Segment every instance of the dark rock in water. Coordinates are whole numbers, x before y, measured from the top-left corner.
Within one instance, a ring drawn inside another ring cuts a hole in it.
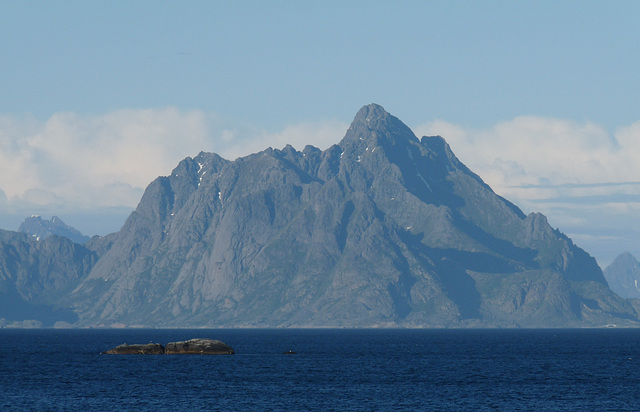
[[[202,354],[211,355],[234,354],[234,350],[222,341],[210,339],[192,339],[187,341],[173,342],[168,343],[165,347],[159,343],[139,344],[133,344],[131,345],[125,344],[101,353],[106,354]]]
[[[165,349],[165,354],[192,354],[215,355],[234,354],[234,349],[219,340],[207,339],[192,339],[187,341],[175,342],[168,343]]]
[[[129,345],[125,343],[107,351],[103,352],[103,354],[114,354],[118,355],[135,354],[151,355],[164,354],[165,350],[163,345],[157,343],[141,344],[135,344]]]

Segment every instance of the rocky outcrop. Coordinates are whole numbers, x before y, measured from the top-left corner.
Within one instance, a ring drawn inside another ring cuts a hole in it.
[[[132,354],[155,355],[162,354],[165,352],[165,348],[160,343],[136,344],[129,345],[125,343],[102,353],[104,354],[127,355]]]
[[[210,339],[192,339],[187,341],[174,342],[168,343],[165,349],[165,354],[194,354],[211,355],[234,354],[234,350],[222,341]]]
[[[129,345],[125,343],[102,353],[104,354],[114,354],[118,355],[139,354],[149,354],[153,355],[166,354],[170,355],[179,354],[219,355],[230,355],[235,353],[233,348],[221,341],[210,339],[192,339],[187,341],[171,342],[164,346],[158,343],[140,344],[135,344]]]

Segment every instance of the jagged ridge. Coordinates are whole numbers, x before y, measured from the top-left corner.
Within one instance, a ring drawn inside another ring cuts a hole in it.
[[[377,104],[362,107],[341,142],[324,151],[308,146],[300,153],[290,146],[280,150],[269,149],[231,162],[206,152],[182,161],[169,177],[160,177],[149,185],[140,203],[120,232],[93,244],[106,251],[87,279],[74,292],[73,297],[81,325],[120,323],[154,326],[412,326],[576,326],[638,322],[634,308],[610,292],[596,261],[556,230],[539,214],[524,215],[517,207],[500,197],[457,159],[443,138],[437,136],[418,139],[408,127]]]

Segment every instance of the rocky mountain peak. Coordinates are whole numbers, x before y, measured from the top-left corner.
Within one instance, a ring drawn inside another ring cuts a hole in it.
[[[362,107],[356,114],[354,121],[363,121],[367,122],[372,121],[376,121],[381,119],[385,119],[391,116],[382,106],[374,103],[372,103]]]
[[[358,111],[345,136],[339,144],[340,147],[344,149],[356,145],[366,145],[369,149],[380,145],[385,146],[408,140],[417,142],[418,140],[414,133],[401,121],[387,112],[382,106],[375,104],[370,104],[363,107]]]
[[[76,229],[66,224],[59,217],[54,216],[49,220],[44,219],[40,216],[34,215],[25,219],[21,224],[18,231],[25,233],[37,239],[45,239],[53,235],[66,237],[76,243],[83,244],[89,240],[89,237],[84,235]]]
[[[640,263],[631,253],[627,251],[628,252],[624,252],[618,256],[616,258],[612,263],[611,265],[621,265],[636,266],[640,267]]]
[[[619,295],[624,298],[640,298],[640,263],[630,252],[624,252],[615,259],[604,271],[604,275],[610,288]]]

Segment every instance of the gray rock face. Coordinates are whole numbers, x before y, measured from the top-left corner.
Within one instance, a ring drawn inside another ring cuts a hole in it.
[[[120,232],[90,243],[101,258],[69,298],[80,318],[78,325],[108,325],[112,323],[163,327],[206,326],[330,326],[334,327],[595,326],[609,323],[638,325],[637,313],[627,302],[612,293],[594,259],[547,223],[543,214],[524,215],[519,208],[499,196],[458,160],[442,137],[417,138],[407,126],[373,103],[360,109],[342,141],[324,151],[307,145],[301,153],[290,146],[280,150],[270,149],[231,162],[208,152],[182,161],[168,177],[160,177],[148,186],[136,210],[131,214]]]
[[[149,354],[156,355],[160,354],[175,355],[187,354],[210,355],[231,355],[235,353],[233,348],[223,342],[218,340],[197,338],[185,341],[173,342],[168,343],[166,347],[158,343],[138,344],[129,345],[125,343],[102,353],[104,354],[115,354],[119,355],[138,354]]]
[[[84,244],[89,240],[89,237],[82,234],[81,232],[74,228],[65,224],[61,219],[54,215],[51,220],[46,220],[39,216],[32,216],[25,219],[21,224],[18,230],[20,232],[26,233],[40,240],[43,240],[54,235],[68,238],[75,243]]]
[[[165,349],[162,345],[157,343],[141,344],[135,344],[129,345],[125,343],[107,351],[103,352],[104,354],[127,355],[132,354],[155,355],[164,354]]]
[[[167,344],[165,350],[165,354],[190,354],[213,355],[235,354],[234,349],[219,340],[207,339],[190,339],[192,340],[177,342],[172,342]]]
[[[604,275],[612,291],[624,298],[631,298],[640,299],[640,263],[630,252],[625,252],[617,257],[604,271]]]

